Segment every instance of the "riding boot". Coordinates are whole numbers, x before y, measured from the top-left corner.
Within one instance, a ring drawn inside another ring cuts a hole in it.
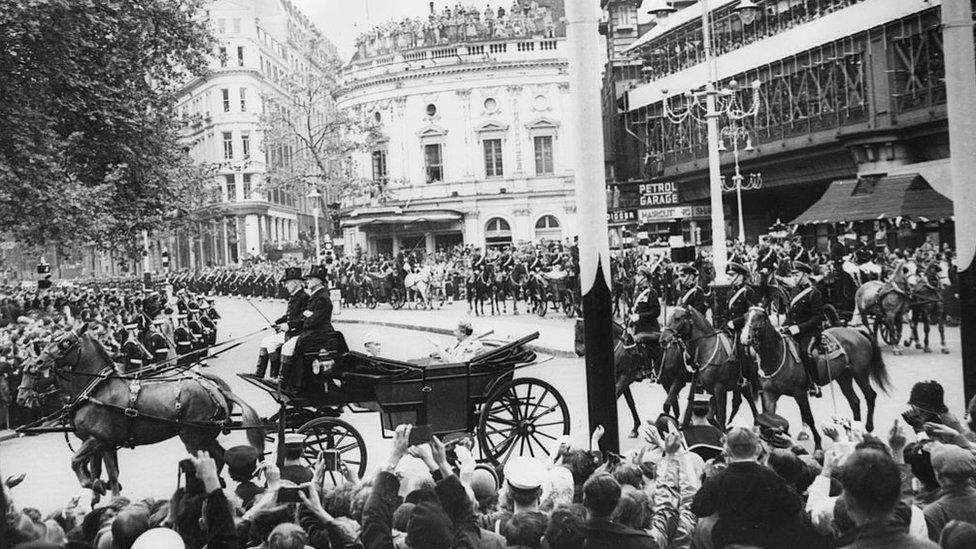
[[[279,375],[281,363],[281,359],[280,350],[277,350],[269,354],[270,374],[270,378],[276,379]]]
[[[803,357],[803,364],[807,374],[809,382],[809,387],[808,391],[810,396],[818,398],[822,396],[822,392],[820,386],[817,381],[818,377],[816,359],[807,353],[805,353]]]
[[[279,389],[284,393],[290,393],[291,389],[290,384],[292,375],[293,361],[293,357],[284,355],[282,355],[280,362],[280,372],[278,378]]]
[[[262,348],[259,353],[258,361],[257,366],[255,372],[255,376],[262,379],[265,375],[269,360],[269,356],[267,350]],[[275,373],[272,373],[273,378]]]

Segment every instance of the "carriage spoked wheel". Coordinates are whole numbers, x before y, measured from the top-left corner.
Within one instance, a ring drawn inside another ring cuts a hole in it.
[[[874,320],[874,332],[876,335],[880,335],[881,339],[889,346],[893,346],[897,345],[900,339],[891,328],[884,320],[876,317]]]
[[[302,458],[306,463],[308,467],[314,469],[319,453],[324,450],[333,450],[337,452],[342,462],[352,470],[356,471],[360,478],[365,474],[367,462],[367,450],[364,440],[358,431],[350,424],[340,419],[327,417],[322,417],[311,420],[298,428],[297,433],[304,435]],[[340,471],[327,471],[326,478],[332,481],[333,485],[337,485],[344,480]]]
[[[548,383],[535,378],[522,378],[507,381],[492,392],[481,407],[477,434],[479,447],[483,457],[495,464],[504,463],[513,455],[528,455],[532,457],[550,456],[557,450],[559,437],[570,433],[570,417],[566,402],[556,389]]]
[[[548,309],[548,302],[545,296],[538,296],[537,294],[535,301],[535,313],[541,317],[545,317],[546,313]]]
[[[368,291],[364,300],[366,307],[370,309],[375,309],[377,305],[377,300],[374,293],[372,291]]]
[[[405,293],[398,289],[395,288],[391,290],[390,297],[390,304],[394,310],[399,310],[405,305],[406,299]]]

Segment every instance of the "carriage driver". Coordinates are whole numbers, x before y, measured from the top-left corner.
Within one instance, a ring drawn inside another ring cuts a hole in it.
[[[304,319],[302,315],[308,300],[308,295],[303,288],[301,267],[287,267],[283,277],[283,284],[289,296],[286,313],[276,320],[276,333],[262,339],[255,376],[263,378],[270,362],[270,374],[272,378],[277,378],[279,374],[281,361],[281,349],[286,340],[291,340],[301,333],[301,329]],[[294,343],[289,347],[293,349]]]
[[[796,338],[799,348],[800,356],[809,379],[811,396],[820,397],[821,393],[817,378],[817,367],[810,352],[812,345],[819,344],[824,317],[822,295],[813,283],[810,277],[813,271],[810,265],[797,261],[792,264],[792,274],[795,278],[795,285],[800,290],[792,300],[788,309],[786,322],[781,331]]]
[[[304,309],[301,313],[303,320],[300,334],[282,345],[281,354],[281,369],[279,383],[283,391],[295,394],[301,393],[305,380],[311,376],[306,375],[305,366],[301,357],[305,351],[314,352],[316,343],[326,338],[334,329],[331,322],[333,308],[328,289],[325,285],[328,275],[325,267],[313,265],[305,278],[309,297]],[[295,356],[299,357],[296,362]]]

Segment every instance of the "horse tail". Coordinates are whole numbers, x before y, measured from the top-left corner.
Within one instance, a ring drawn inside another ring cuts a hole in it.
[[[256,449],[260,454],[264,454],[265,442],[265,431],[263,426],[263,422],[255,410],[232,391],[227,383],[221,378],[213,374],[200,372],[199,375],[216,384],[224,398],[231,403],[231,408],[235,404],[241,408],[242,414],[242,424],[246,429],[246,436],[250,445]]]
[[[869,367],[869,375],[871,379],[885,394],[889,394],[891,383],[882,355],[881,349],[876,338],[871,334],[865,331],[860,332],[869,340],[871,347],[871,357]]]

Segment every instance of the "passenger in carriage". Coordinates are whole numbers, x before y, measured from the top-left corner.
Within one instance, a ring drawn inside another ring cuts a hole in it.
[[[262,340],[256,372],[256,377],[264,377],[270,363],[270,377],[278,378],[280,371],[281,360],[284,344],[288,341],[292,340],[300,334],[304,320],[303,312],[307,306],[308,296],[302,286],[302,272],[300,267],[287,267],[284,274],[283,282],[289,295],[286,313],[275,321],[277,333],[269,336]],[[294,341],[289,346],[289,350],[294,349]]]
[[[460,321],[455,329],[454,334],[456,341],[455,345],[439,349],[430,355],[439,359],[445,363],[456,363],[465,362],[476,356],[482,352],[483,346],[480,340],[473,335],[473,328],[469,321]]]
[[[375,331],[370,331],[365,336],[363,344],[367,355],[375,357],[379,357],[381,352],[381,342],[378,335]]]

